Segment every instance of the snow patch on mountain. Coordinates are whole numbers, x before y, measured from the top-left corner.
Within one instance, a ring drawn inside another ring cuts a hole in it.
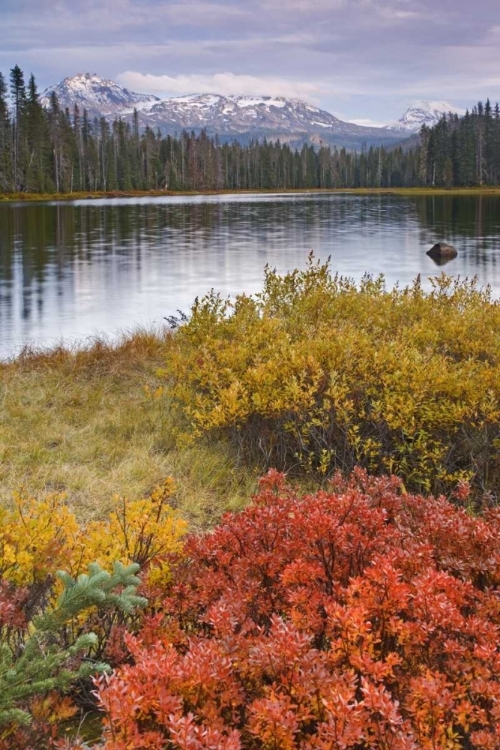
[[[225,96],[213,94],[205,94],[171,98],[152,103],[141,109],[140,118],[142,125],[158,128],[164,132],[175,130],[204,128],[211,133],[238,134],[259,128],[259,130],[308,133],[317,126],[341,130],[345,124],[329,113],[307,104],[301,100],[278,97],[236,96]]]

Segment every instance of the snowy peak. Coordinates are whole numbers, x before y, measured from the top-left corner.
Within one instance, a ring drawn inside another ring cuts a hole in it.
[[[123,109],[128,107],[143,106],[159,101],[156,96],[133,93],[111,80],[102,79],[95,74],[81,73],[75,76],[66,78],[56,86],[50,87],[41,94],[41,104],[47,108],[50,104],[50,97],[53,92],[57,95],[61,108],[73,109],[76,104],[81,110],[86,109],[91,116],[100,116],[119,115]]]
[[[119,117],[130,121],[134,109],[138,110],[140,127],[158,129],[164,134],[177,134],[185,130],[206,130],[209,135],[217,134],[226,139],[239,138],[245,139],[266,137],[296,144],[306,142],[358,149],[368,145],[389,145],[418,133],[423,125],[433,126],[447,113],[465,114],[462,110],[444,101],[419,101],[410,106],[396,123],[383,127],[371,127],[342,121],[330,113],[301,100],[267,96],[224,96],[216,94],[194,94],[164,99],[151,95],[132,92],[111,80],[103,79],[95,74],[82,73],[66,78],[59,84],[45,90],[41,96],[42,105],[49,108],[51,94],[55,92],[62,108],[72,109],[76,104],[82,112],[85,108],[90,117],[105,117],[111,120]]]
[[[170,98],[141,107],[140,120],[143,126],[148,125],[166,132],[184,129],[197,129],[204,128],[210,133],[238,134],[251,131],[267,131],[289,133],[296,132],[307,133],[320,131],[324,128],[328,129],[341,130],[345,124],[329,113],[300,100],[265,96],[224,96],[213,94],[205,94]]]
[[[154,96],[131,92],[113,81],[100,78],[95,74],[86,73],[70,77],[43,92],[40,103],[49,108],[51,95],[54,91],[62,108],[72,110],[76,104],[81,111],[86,110],[91,118],[104,116],[110,121],[120,117],[129,122],[137,109],[140,128],[148,127],[165,135],[180,134],[183,130],[199,132],[204,129],[210,137],[217,135],[224,141],[236,139],[242,143],[257,139],[279,140],[299,148],[306,142],[318,148],[323,145],[358,150],[371,145],[391,145],[402,140],[406,136],[401,131],[388,128],[368,127],[342,121],[330,113],[301,100],[274,96],[224,96],[216,94],[194,94],[161,100]]]
[[[450,113],[462,115],[464,111],[446,102],[440,101],[419,101],[410,106],[395,125],[391,126],[393,129],[413,133],[419,132],[423,125],[431,127],[439,122],[443,115]]]

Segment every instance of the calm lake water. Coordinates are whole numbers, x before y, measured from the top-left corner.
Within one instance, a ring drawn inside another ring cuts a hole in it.
[[[0,205],[0,358],[10,358],[24,345],[51,346],[61,341],[80,341],[97,334],[116,335],[121,331],[163,322],[163,317],[180,310],[188,312],[194,299],[213,288],[225,295],[260,290],[266,263],[281,272],[304,267],[310,250],[323,260],[330,256],[332,270],[359,280],[365,272],[385,275],[388,286],[409,284],[419,273],[424,280],[443,271],[454,276],[477,276],[481,284],[491,284],[494,294],[500,297],[500,196],[363,196],[348,194],[247,195],[199,197],[146,198]],[[443,239],[455,245],[460,255],[442,269],[425,255],[432,244]]]

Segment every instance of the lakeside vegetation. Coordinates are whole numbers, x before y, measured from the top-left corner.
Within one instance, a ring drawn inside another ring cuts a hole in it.
[[[0,368],[0,750],[76,750],[82,746],[81,716],[100,707],[92,728],[93,745],[101,750],[220,750],[307,750],[340,744],[353,750],[421,749],[495,750],[500,732],[498,655],[500,563],[499,463],[500,419],[500,304],[473,283],[438,276],[427,293],[417,279],[410,288],[385,291],[382,279],[365,278],[359,287],[310,257],[308,268],[281,277],[268,268],[262,293],[229,301],[212,294],[194,304],[187,321],[173,330],[139,331],[112,345],[99,340],[81,349],[28,352]]]
[[[500,325],[500,304],[474,282],[455,280],[445,276],[433,278],[431,292],[424,291],[418,278],[410,288],[386,290],[383,277],[366,276],[359,285],[330,271],[328,263],[322,264],[311,255],[306,269],[281,276],[266,267],[263,291],[254,297],[239,294],[233,302],[213,293],[194,304],[190,318],[172,338],[164,372],[167,393],[177,407],[178,436],[186,445],[203,436],[228,440],[242,460],[248,459],[298,475],[311,473],[330,477],[337,469],[347,474],[358,465],[375,474],[397,474],[411,492],[451,492],[461,480],[470,482],[476,494],[493,493],[496,501],[500,477],[497,457],[500,438],[500,351],[497,333]]]

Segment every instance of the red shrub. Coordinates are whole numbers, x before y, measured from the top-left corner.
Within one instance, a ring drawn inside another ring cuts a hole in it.
[[[28,597],[28,589],[16,586],[10,582],[0,579],[0,634],[5,635],[8,630],[13,630],[17,628],[22,628],[26,626],[26,605]]]
[[[174,588],[164,603],[164,610],[147,624],[139,638],[127,638],[134,663],[101,680],[97,689],[105,715],[105,750],[173,749],[184,750],[255,748],[278,750],[323,750],[341,748],[389,750],[473,748],[500,749],[500,514],[495,511],[476,519],[444,500],[403,495],[397,479],[372,478],[357,470],[347,483],[337,478],[330,491],[299,498],[274,471],[263,480],[256,501],[240,515],[228,515],[214,532],[188,538],[186,561],[179,563],[174,573]]]

